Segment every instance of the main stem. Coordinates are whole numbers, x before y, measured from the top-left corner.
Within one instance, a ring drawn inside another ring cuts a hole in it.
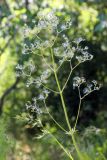
[[[84,160],[83,159],[80,152],[75,140],[74,134],[71,127],[68,116],[66,107],[63,95],[59,82],[55,67],[55,63],[53,53],[51,49],[52,59],[54,71],[54,73],[55,77],[59,92],[62,104],[63,109],[64,111],[66,122],[68,126],[70,133],[70,134],[72,138],[73,143],[77,152],[78,156],[80,160]]]
[[[67,124],[68,124],[68,128],[71,129],[70,122],[69,121],[66,108],[63,96],[63,93],[62,93],[60,85],[58,79],[56,71],[55,73],[54,71],[55,77],[59,91],[62,104],[65,116]],[[71,130],[71,131],[72,131],[73,130]]]
[[[66,108],[64,99],[63,94],[61,90],[61,89],[58,79],[56,72],[54,72],[57,84],[59,91],[62,104],[62,105],[64,112],[66,121],[70,132],[70,134],[72,138],[73,143],[77,152],[80,159],[81,160],[82,160],[82,157],[77,145],[75,139],[74,134],[71,127],[68,116]]]

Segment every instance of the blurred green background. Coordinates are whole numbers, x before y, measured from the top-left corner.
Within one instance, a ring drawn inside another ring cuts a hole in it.
[[[72,22],[72,26],[69,33],[69,37],[71,41],[79,37],[85,38],[87,40],[81,45],[85,45],[89,47],[89,51],[94,55],[94,59],[90,63],[88,62],[84,63],[75,71],[75,75],[85,75],[86,78],[91,80],[96,79],[104,85],[98,92],[93,93],[85,99],[83,104],[78,124],[78,128],[80,131],[80,138],[78,138],[80,142],[80,146],[84,152],[91,156],[92,160],[107,160],[107,1],[105,0],[15,0],[0,0],[0,160],[31,160],[67,160],[66,156],[63,153],[54,141],[48,137],[47,139],[39,140],[35,140],[35,135],[39,133],[40,129],[27,124],[25,120],[26,112],[25,103],[34,96],[37,91],[34,87],[29,88],[25,87],[25,79],[21,79],[16,77],[15,68],[17,64],[21,61],[26,61],[22,55],[22,49],[23,43],[22,30],[25,23],[32,25],[32,19],[36,18],[38,11],[47,9],[54,10],[60,17],[62,16],[66,18],[71,17]],[[68,107],[69,115],[72,124],[77,112],[77,104],[78,100],[77,93],[72,90],[72,86],[70,82],[69,82],[65,91],[65,95],[66,101]],[[60,98],[52,93],[49,100],[48,105],[55,117],[61,123],[63,114],[60,105]],[[66,68],[69,66],[65,65],[65,67],[62,71],[60,77],[63,84],[64,78],[68,73]],[[38,66],[43,66],[41,60],[36,57],[32,57]],[[52,129],[55,129],[55,127],[49,118],[44,120],[44,123],[49,123]],[[67,139],[63,139],[63,143],[69,146],[67,143]],[[21,114],[22,120],[17,116]],[[38,69],[37,75],[40,71]],[[54,85],[51,81],[52,85]]]

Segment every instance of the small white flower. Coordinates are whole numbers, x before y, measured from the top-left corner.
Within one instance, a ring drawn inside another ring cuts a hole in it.
[[[87,87],[86,86],[83,90],[83,93],[86,94],[90,93],[90,89]]]
[[[85,82],[86,82],[85,78],[83,77],[74,77],[73,82],[73,86],[74,90],[76,86],[77,87],[84,83]]]
[[[19,64],[17,64],[16,69],[23,70],[24,69],[23,65]]]
[[[78,44],[83,41],[86,39],[84,39],[80,37],[81,38],[77,38],[74,42],[77,44]]]
[[[66,30],[66,25],[62,24],[64,25],[61,25],[61,30]]]
[[[40,94],[38,98],[40,100],[44,100],[45,98],[43,94]]]
[[[38,22],[38,27],[41,29],[43,29],[47,27],[47,25],[45,21],[43,20],[42,20]]]
[[[43,93],[47,94],[51,93],[47,90],[44,90]]]
[[[19,77],[23,75],[24,73],[24,69],[25,67],[23,65],[19,64],[16,66],[16,76]]]
[[[92,80],[92,83],[95,85],[97,85],[97,81],[96,80]]]
[[[29,100],[25,105],[27,110],[31,108],[32,108],[31,102]]]
[[[65,42],[66,43],[62,43],[63,47],[65,48],[69,46],[69,43]]]

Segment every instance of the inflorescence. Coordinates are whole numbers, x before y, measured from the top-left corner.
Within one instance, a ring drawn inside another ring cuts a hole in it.
[[[70,62],[70,73],[60,93],[64,90],[70,77],[73,70],[79,65],[84,62],[89,61],[93,59],[93,55],[88,52],[88,47],[86,46],[82,48],[80,43],[84,41],[84,39],[82,38],[77,38],[73,41],[71,42],[69,37],[65,34],[66,31],[71,28],[72,24],[71,20],[66,21],[65,23],[61,24],[59,17],[56,16],[54,12],[45,13],[39,12],[37,16],[37,21],[33,20],[32,22],[34,27],[30,27],[26,24],[24,27],[24,43],[23,47],[22,54],[26,56],[26,55],[31,54],[36,55],[42,58],[44,62],[45,66],[45,71],[39,76],[35,78],[33,76],[34,72],[37,71],[37,67],[35,65],[33,59],[32,61],[30,56],[30,62],[23,64],[25,63],[16,65],[16,70],[17,76],[21,76],[26,78],[26,86],[29,87],[34,84],[36,88],[40,88],[43,90],[42,91],[38,97],[33,97],[32,101],[28,101],[26,104],[26,108],[27,110],[31,109],[39,114],[43,113],[43,112],[38,104],[38,101],[43,101],[44,105],[46,106],[45,101],[48,96],[50,92],[58,93],[59,92],[55,91],[48,86],[48,80],[52,74],[53,74],[59,71],[60,67],[62,66],[64,62]],[[93,80],[91,83],[87,83],[85,78],[77,76],[73,78],[73,88],[75,89],[76,87],[80,90],[81,85],[85,85],[82,92],[82,96],[80,95],[81,100],[83,98],[92,92],[100,89],[101,85],[98,85],[97,81]],[[56,60],[58,61],[53,62],[49,59],[52,59],[52,53]],[[75,66],[71,65],[73,60],[77,63],[76,64]],[[50,53],[46,56],[45,53]]]

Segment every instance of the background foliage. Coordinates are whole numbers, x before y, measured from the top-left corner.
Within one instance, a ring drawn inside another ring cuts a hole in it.
[[[75,75],[84,75],[91,80],[96,79],[101,82],[103,86],[99,92],[95,92],[86,98],[82,106],[81,114],[79,119],[78,128],[81,133],[82,137],[85,138],[85,142],[82,147],[84,154],[88,152],[92,157],[92,159],[100,160],[105,158],[107,160],[107,142],[106,138],[107,126],[106,120],[107,120],[107,63],[107,4],[106,0],[38,0],[23,0],[25,1],[17,0],[2,0],[0,3],[0,111],[2,119],[5,119],[5,123],[8,123],[8,127],[4,127],[8,130],[7,136],[11,134],[16,142],[14,146],[8,153],[6,149],[7,154],[10,154],[14,159],[26,159],[26,157],[39,160],[46,160],[50,159],[56,160],[61,158],[66,159],[63,154],[54,141],[49,138],[41,142],[32,138],[41,131],[37,128],[26,124],[25,117],[26,115],[25,102],[30,99],[35,95],[37,91],[33,87],[29,88],[25,87],[25,79],[20,79],[16,77],[15,72],[15,68],[18,62],[24,63],[29,57],[29,55],[26,59],[22,56],[23,38],[23,34],[22,30],[25,23],[32,26],[32,20],[36,18],[38,11],[43,10],[50,10],[54,9],[58,16],[63,17],[62,20],[71,17],[72,23],[71,31],[67,31],[70,39],[72,42],[75,38],[82,37],[87,40],[80,45],[87,45],[90,51],[94,56],[93,62],[89,63],[82,64],[81,67],[76,70]],[[72,90],[71,82],[70,80],[65,92],[66,102],[69,107],[68,109],[72,124],[77,111],[77,104],[78,100],[77,93]],[[57,120],[61,122],[63,113],[61,112],[59,97],[55,97],[57,96],[52,94],[48,103],[50,108]],[[67,67],[68,67],[65,63],[65,67],[66,68],[62,69],[60,80],[63,84],[64,78],[68,74]],[[35,63],[42,68],[43,62],[38,58],[33,57]],[[47,119],[44,122],[49,124],[54,130],[51,120]],[[0,128],[2,132],[0,130],[0,137],[4,131],[2,124],[0,124]],[[37,76],[41,71],[41,68],[36,72]],[[0,141],[0,147],[1,143],[5,146],[5,142]],[[85,146],[88,146],[87,152]],[[21,118],[17,116],[21,114]],[[49,82],[53,85],[53,82]],[[90,126],[95,126],[95,128]],[[11,153],[15,153],[11,155]]]

